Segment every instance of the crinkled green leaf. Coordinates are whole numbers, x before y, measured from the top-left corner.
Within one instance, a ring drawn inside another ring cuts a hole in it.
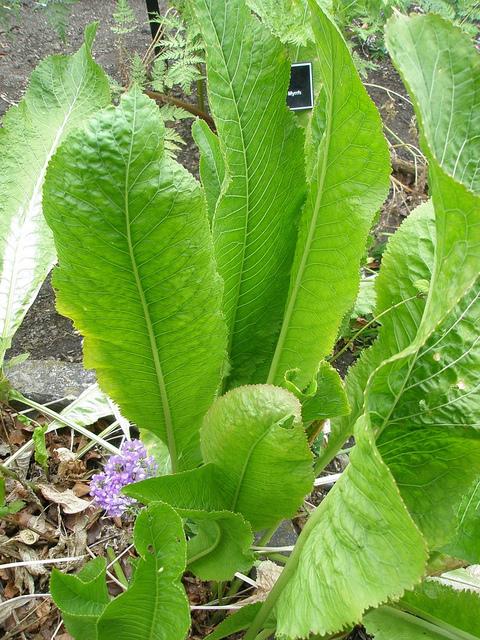
[[[187,568],[202,580],[226,581],[232,579],[237,571],[248,572],[253,564],[254,556],[250,548],[253,543],[253,534],[250,526],[241,515],[226,511],[214,511],[208,512],[202,511],[178,510],[180,516],[193,520],[196,530],[196,535],[187,542]]]
[[[402,595],[404,589],[413,587],[423,573],[428,555],[423,539],[405,507],[393,478],[376,448],[372,431],[365,416],[357,422],[355,434],[357,444],[350,456],[350,463],[334,487],[309,519],[293,552],[294,573],[282,591],[276,605],[278,638],[306,638],[310,633],[325,634],[339,631],[360,621],[365,610]]]
[[[186,544],[181,519],[170,506],[163,504],[153,504],[142,511],[137,518],[134,531],[134,543],[140,558],[136,565],[134,576],[128,590],[109,603],[98,622],[98,640],[185,640],[190,624],[189,604],[181,581],[181,576],[185,569],[186,555]]]
[[[203,195],[193,177],[163,152],[163,123],[154,102],[135,90],[123,97],[119,107],[106,110],[90,121],[85,131],[74,133],[57,153],[49,168],[44,193],[45,212],[55,237],[60,265],[55,274],[58,309],[71,317],[84,337],[85,365],[96,370],[100,385],[118,403],[123,414],[139,426],[158,435],[169,446],[173,470],[195,466],[200,460],[198,431],[202,417],[214,397],[221,378],[226,342],[224,323],[221,314],[221,284],[216,273]]]
[[[41,198],[42,188],[48,163],[60,143],[71,130],[82,125],[89,116],[110,102],[108,78],[92,58],[90,53],[97,25],[93,24],[85,30],[85,43],[74,56],[51,56],[39,64],[32,74],[25,96],[18,105],[8,110],[0,130],[0,203],[0,364],[15,332],[36,296],[43,281],[55,261],[55,250],[51,233],[43,218]]]
[[[396,479],[407,505],[432,547],[440,547],[452,540],[458,527],[460,506],[464,494],[480,473],[480,407],[476,394],[480,384],[480,342],[478,338],[480,327],[480,290],[477,285],[447,317],[423,346],[399,366],[379,370],[368,404],[378,422],[384,420],[383,431],[378,441],[379,450]],[[398,306],[382,316],[378,339],[372,348],[362,354],[360,361],[347,376],[347,391],[353,406],[352,414],[334,424],[334,437],[343,432],[344,439],[351,433],[351,419],[362,411],[365,389],[369,377],[384,359],[405,349],[415,338],[425,307],[426,299],[420,295],[415,283],[420,279],[430,280],[433,264],[433,212],[428,203],[413,212],[392,239],[385,254],[377,285],[378,299],[377,315],[394,306]],[[401,390],[395,403],[393,390]]]
[[[310,3],[312,22],[321,73],[322,88],[314,110],[311,135],[307,146],[309,187],[306,204],[302,214],[283,323],[268,378],[269,382],[282,384],[285,371],[299,368],[298,387],[305,387],[315,375],[319,362],[331,351],[343,317],[352,307],[359,288],[359,268],[369,230],[376,212],[388,193],[390,167],[387,145],[382,132],[381,120],[358,75],[346,44],[336,27],[315,1]]]
[[[220,146],[218,137],[210,128],[204,120],[197,119],[192,126],[192,134],[195,141],[200,150],[200,173],[205,192],[209,217],[210,221],[214,219],[217,202],[220,196],[221,191],[225,176],[225,163]]]
[[[369,276],[371,277],[361,279],[360,283],[359,292],[357,297],[350,318],[365,317],[373,314],[376,306],[376,291],[375,286],[376,276]]]
[[[231,579],[236,571],[248,571],[252,564],[253,557],[249,549],[253,541],[253,534],[250,526],[241,515],[228,510],[230,495],[224,495],[223,487],[224,483],[223,473],[211,463],[198,468],[177,474],[152,478],[126,486],[122,492],[146,504],[158,501],[169,503],[183,518],[192,520],[197,534],[189,540],[187,549],[189,569],[203,580],[211,580],[222,581]]]
[[[303,134],[285,103],[290,74],[290,67],[285,48],[249,10],[243,0],[230,0],[226,12],[224,0],[196,0],[192,3],[206,47],[209,101],[225,163],[225,182],[218,200],[212,225],[218,269],[225,282],[224,309],[230,336],[231,377],[228,386],[265,381],[282,318],[288,286],[289,273],[294,252],[296,227],[305,193],[303,154]],[[205,184],[207,193],[211,192],[213,186]],[[205,171],[201,177],[208,180]]]
[[[353,401],[352,417],[341,421],[334,432],[339,441],[349,435],[353,418],[361,412],[364,403],[379,434],[378,446],[397,481],[405,501],[432,547],[441,547],[452,540],[458,527],[458,514],[463,496],[480,473],[480,405],[478,401],[480,348],[480,281],[476,281],[480,268],[480,197],[465,188],[475,184],[476,169],[462,151],[476,145],[480,135],[480,122],[473,107],[478,101],[478,54],[457,29],[435,16],[406,18],[399,15],[389,23],[387,38],[392,56],[412,90],[422,134],[422,144],[430,164],[430,185],[435,213],[435,227],[429,205],[422,207],[411,222],[407,221],[392,242],[377,282],[378,312],[405,301],[383,317],[378,341],[362,358],[346,382]],[[445,47],[455,41],[465,54],[465,64],[459,64]],[[423,300],[416,284],[430,280],[428,299]],[[439,149],[437,132],[440,128],[446,144]],[[443,102],[446,115],[439,117],[436,108]],[[465,129],[464,116],[469,117],[470,125]]]
[[[430,280],[433,267],[435,234],[434,229],[434,213],[432,203],[428,201],[415,209],[402,224],[389,242],[383,256],[381,269],[376,279],[376,299],[375,316],[379,317],[380,326],[377,339],[371,348],[363,351],[358,361],[349,371],[346,378],[346,390],[352,410],[349,415],[333,422],[333,429],[343,433],[340,437],[346,440],[353,431],[354,424],[363,411],[364,391],[370,375],[384,360],[406,348],[415,338],[425,307],[426,298],[420,294],[414,283],[420,280]]]
[[[50,584],[50,593],[56,605],[60,610],[67,630],[76,640],[97,640],[97,621],[110,601],[105,580],[106,562],[104,558],[98,557],[88,562],[77,575],[65,574],[53,567]]]
[[[201,445],[203,457],[206,463],[213,463],[221,473],[223,483],[222,488],[228,510],[241,513],[250,521],[254,530],[270,527],[284,518],[293,516],[313,484],[312,458],[301,419],[301,405],[295,396],[286,390],[268,385],[253,385],[238,388],[217,399],[206,414],[201,431]],[[284,482],[288,477],[288,489]]]

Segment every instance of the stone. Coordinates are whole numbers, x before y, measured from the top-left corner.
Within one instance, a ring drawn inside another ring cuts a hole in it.
[[[81,364],[59,361],[51,359],[41,360],[30,360],[8,367],[8,361],[6,364],[5,373],[12,387],[28,398],[42,404],[50,403],[68,397],[72,400],[77,397],[88,387],[96,381],[94,371],[85,370]],[[58,404],[63,407],[70,402],[65,400]]]

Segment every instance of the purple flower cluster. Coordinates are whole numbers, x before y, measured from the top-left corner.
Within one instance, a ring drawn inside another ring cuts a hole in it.
[[[103,472],[94,475],[91,480],[90,493],[97,505],[104,509],[109,516],[113,517],[122,515],[129,507],[137,502],[133,499],[119,493],[124,486],[154,476],[158,471],[158,466],[152,456],[148,456],[144,445],[138,440],[131,440],[123,443],[120,449],[120,454],[111,456],[105,466]]]

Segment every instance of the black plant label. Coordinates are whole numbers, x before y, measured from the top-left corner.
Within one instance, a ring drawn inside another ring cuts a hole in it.
[[[292,64],[290,82],[287,95],[287,104],[290,109],[294,111],[298,110],[313,109],[313,90],[312,63],[308,62],[297,63]]]

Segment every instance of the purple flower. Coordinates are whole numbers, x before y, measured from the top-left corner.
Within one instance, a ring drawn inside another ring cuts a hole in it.
[[[123,443],[120,449],[120,454],[111,456],[105,465],[104,471],[91,477],[90,493],[97,505],[105,510],[108,516],[120,516],[137,501],[119,493],[124,486],[154,476],[158,471],[158,466],[152,456],[148,456],[144,445],[138,440],[131,440]]]

